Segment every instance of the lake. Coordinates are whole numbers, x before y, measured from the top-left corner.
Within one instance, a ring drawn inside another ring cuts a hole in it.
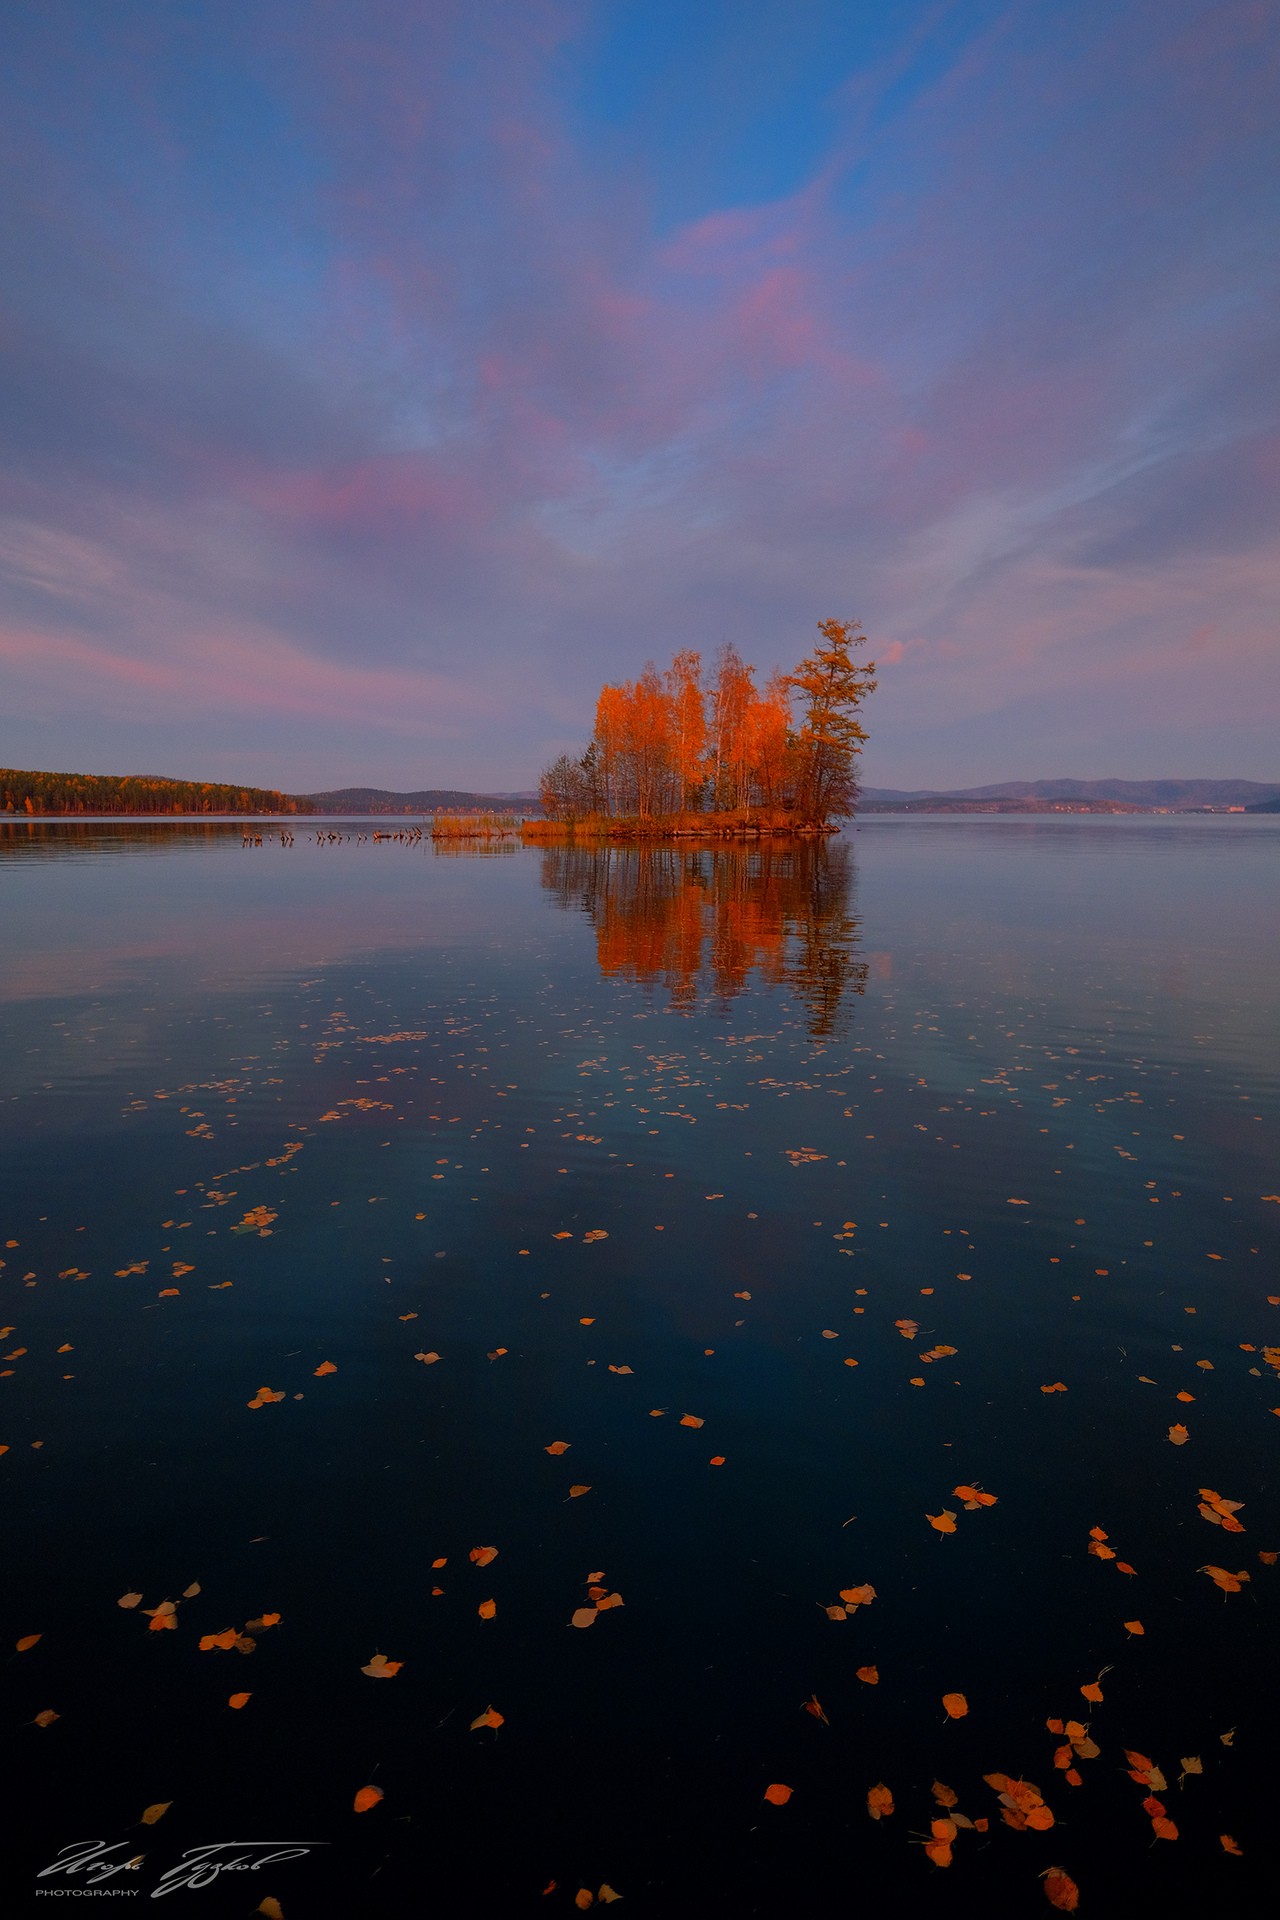
[[[1088,1915],[1269,1912],[1280,1443],[1280,819],[1068,817],[874,818],[823,846],[469,849],[394,838],[396,821],[212,823],[0,823],[0,1439],[7,1506],[5,1687],[16,1784],[5,1868],[11,1911],[43,1911],[45,1890],[110,1886],[220,1915],[480,1913],[554,1916],[622,1896],[624,1915],[1041,1914],[1063,1868]]]

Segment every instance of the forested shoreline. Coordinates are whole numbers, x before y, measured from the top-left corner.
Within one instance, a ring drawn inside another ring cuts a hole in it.
[[[0,769],[0,813],[11,815],[173,814],[184,815],[233,814],[292,814],[300,811],[296,798],[277,791],[208,782],[192,782],[156,776],[111,776]]]

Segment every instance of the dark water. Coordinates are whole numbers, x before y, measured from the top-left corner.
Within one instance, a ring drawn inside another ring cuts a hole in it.
[[[43,1636],[3,1665],[12,1768],[3,1874],[11,1911],[37,1911],[90,1875],[36,1877],[72,1842],[143,1864],[97,1884],[151,1898],[188,1849],[237,1841],[241,1868],[172,1895],[176,1912],[244,1916],[272,1895],[286,1914],[571,1914],[579,1889],[614,1888],[632,1915],[1047,1914],[1046,1868],[1078,1881],[1081,1914],[1271,1913],[1280,1419],[1280,972],[1275,963],[1280,824],[1257,820],[877,820],[826,849],[449,852],[366,837],[244,847],[238,826],[0,826],[1,1437],[8,1637]],[[1033,1783],[1054,1825],[1011,1830],[989,1773]],[[939,1780],[967,1819],[945,1869],[925,1856]],[[1125,1749],[1163,1770],[1161,1840]],[[1052,1719],[1085,1722],[1097,1756],[1056,1755]],[[1242,1507],[1230,1532],[1198,1512],[1203,1488]],[[312,1844],[309,1855],[253,1867],[268,1842]],[[865,1584],[875,1597],[840,1620],[825,1611]],[[624,1602],[569,1625],[595,1588]],[[883,1783],[895,1812],[869,1819],[867,1791]],[[968,1484],[997,1496],[974,1512],[952,1490]],[[361,1672],[376,1653],[403,1665],[390,1679]],[[249,1651],[198,1644],[231,1628]]]

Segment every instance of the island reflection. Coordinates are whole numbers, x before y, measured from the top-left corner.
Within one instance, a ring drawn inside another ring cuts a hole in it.
[[[553,846],[543,852],[541,882],[564,909],[584,912],[596,931],[598,962],[603,975],[667,988],[674,1011],[691,1010],[703,993],[723,1002],[743,993],[753,972],[764,983],[794,990],[806,1013],[808,1031],[817,1038],[836,1034],[847,1016],[846,996],[863,993],[869,967],[859,956],[859,923],[852,910],[855,872],[850,846],[837,841],[792,843],[751,848],[625,845]]]

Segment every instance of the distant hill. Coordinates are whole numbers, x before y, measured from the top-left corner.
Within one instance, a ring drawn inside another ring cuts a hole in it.
[[[533,793],[479,793],[465,790],[437,789],[406,792],[356,787],[309,794],[296,794],[289,797],[296,811],[326,814],[416,814],[443,811],[540,811]]]
[[[1018,810],[1018,803],[1032,803],[1038,811],[1041,803],[1068,802],[1091,806],[1146,809],[1192,810],[1205,807],[1248,806],[1280,799],[1280,783],[1261,783],[1243,780],[1162,779],[1142,781],[1107,779],[1088,781],[1063,779],[1031,782],[1009,782],[958,790],[898,790],[863,787],[862,804],[875,809],[954,810],[963,802],[1005,803],[1001,810]]]
[[[1280,797],[1258,802],[1249,805],[1246,810],[1250,813],[1280,813]]]

